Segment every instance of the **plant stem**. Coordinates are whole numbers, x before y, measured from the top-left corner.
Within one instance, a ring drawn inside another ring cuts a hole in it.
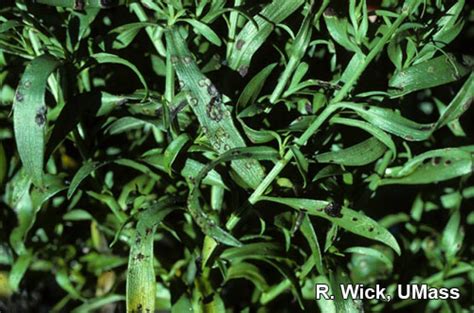
[[[381,50],[412,10],[413,4],[407,9],[405,9],[377,43],[367,56],[363,63],[358,67],[350,79],[346,83],[337,93],[326,108],[322,112],[311,124],[302,135],[301,137],[296,140],[295,144],[304,146],[309,138],[315,133],[328,116],[335,111],[335,104],[339,102],[346,97],[359,77],[370,63]],[[283,159],[278,162],[251,195],[248,201],[252,204],[256,203],[259,198],[278,175],[282,171],[293,156],[292,150],[288,150]],[[232,221],[231,225],[237,222]]]
[[[407,10],[405,7],[400,15],[390,27],[387,31],[371,50],[365,59],[363,63],[358,66],[353,74],[340,90],[338,90],[334,97],[331,101],[330,104],[336,103],[342,101],[348,94],[352,90],[353,86],[357,81],[367,67],[372,61],[382,50],[385,45],[393,35],[401,24],[413,9],[413,6],[410,6]]]
[[[300,63],[306,51],[309,44],[312,31],[313,24],[317,22],[331,0],[324,0],[313,21],[313,13],[314,1],[311,2],[308,10],[308,14],[304,20],[293,43],[292,50],[288,63],[280,77],[276,86],[269,99],[270,103],[275,103],[280,97],[294,72]]]

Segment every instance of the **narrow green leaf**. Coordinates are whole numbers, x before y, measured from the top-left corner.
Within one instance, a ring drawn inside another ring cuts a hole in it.
[[[237,106],[240,110],[255,102],[263,87],[267,79],[277,64],[278,63],[273,63],[268,65],[264,68],[258,73],[254,76],[252,78],[247,84],[241,93],[237,101]]]
[[[164,201],[152,206],[139,214],[135,233],[130,251],[128,266],[126,288],[126,300],[127,312],[145,312],[147,311],[154,312],[155,308],[156,281],[154,269],[154,248],[153,250],[154,234],[157,226],[166,215],[170,213],[173,209],[168,207],[172,202]]]
[[[406,163],[404,166],[396,168],[390,168],[385,171],[387,177],[381,180],[381,185],[402,184],[426,184],[433,183],[450,179],[460,176],[472,173],[473,167],[472,153],[463,150],[458,148],[448,148],[429,151],[417,156]]]
[[[11,289],[15,292],[19,291],[19,286],[21,281],[27,270],[33,258],[33,255],[31,251],[26,251],[25,253],[20,255],[13,265],[9,274],[9,284]]]
[[[163,164],[165,168],[171,176],[173,162],[174,162],[178,155],[189,141],[190,141],[190,136],[184,133],[182,134],[181,134],[170,143],[166,149],[164,153]]]
[[[95,170],[107,164],[109,162],[107,162],[88,161],[83,164],[76,173],[73,178],[69,186],[67,194],[68,199],[70,199],[83,180],[88,176],[92,174]]]
[[[220,47],[222,43],[218,35],[207,25],[197,20],[191,19],[182,19],[186,22],[193,26],[193,27],[195,31],[203,36],[209,41],[215,45]]]
[[[243,245],[239,247],[228,248],[221,254],[221,258],[228,260],[234,263],[238,263],[247,260],[262,260],[266,258],[277,258],[281,255],[282,251],[280,246],[276,243],[268,242],[258,242],[256,243],[251,243]]]
[[[338,17],[332,8],[328,8],[323,15],[328,31],[332,38],[340,45],[346,49],[356,53],[360,53],[360,48],[350,39],[348,30],[350,29],[349,22],[348,24],[347,18]]]
[[[177,30],[166,31],[166,40],[171,53],[171,58],[182,88],[187,92],[188,102],[196,115],[205,134],[216,151],[221,154],[230,149],[237,147],[245,147],[245,142],[234,124],[229,110],[222,102],[222,96],[210,80],[203,75],[193,60],[185,42]],[[263,178],[264,172],[260,164],[256,161],[244,161],[238,160],[231,163],[232,167],[236,172],[251,188],[255,188]]]
[[[15,138],[19,154],[26,172],[31,178],[34,184],[38,186],[43,186],[43,174],[45,147],[45,135],[47,122],[46,115],[47,108],[45,102],[45,96],[47,79],[50,75],[60,64],[58,60],[49,55],[42,55],[33,60],[26,68],[16,91],[13,107],[13,118]]]
[[[25,242],[29,231],[33,226],[36,220],[36,216],[41,209],[44,203],[58,193],[67,188],[63,182],[63,175],[59,176],[46,175],[44,178],[44,189],[33,188],[30,193],[28,192],[32,183],[27,178],[19,182],[19,188],[25,189],[20,197],[16,200],[15,210],[17,214],[18,224],[12,231],[10,235],[10,242],[16,253],[21,254],[25,253]]]
[[[395,74],[389,81],[389,87],[396,89],[392,94],[393,97],[398,97],[419,90],[438,86],[455,81],[472,72],[472,67],[459,62],[451,55],[447,56],[443,55],[421,63],[414,65]],[[472,62],[466,60],[471,57],[464,56],[466,64]]]
[[[397,153],[395,144],[390,136],[380,129],[375,127],[368,123],[363,121],[352,119],[335,117],[331,119],[332,123],[350,126],[356,127],[365,130],[387,146],[392,153],[395,158]]]
[[[299,211],[307,212],[308,214],[317,216],[328,220],[332,223],[353,233],[364,237],[382,242],[392,248],[398,255],[402,252],[396,240],[390,232],[385,228],[381,226],[375,221],[369,217],[348,208],[344,207],[341,209],[339,217],[334,217],[325,212],[325,208],[331,203],[325,201],[297,198],[286,198],[261,196],[260,201],[269,201],[283,204],[291,207]]]
[[[474,73],[471,73],[469,77],[464,84],[437,121],[436,126],[437,129],[442,127],[447,124],[459,118],[462,114],[468,110],[471,104],[474,94]]]
[[[70,275],[68,273],[66,268],[60,268],[55,274],[55,279],[59,286],[68,293],[68,295],[72,297],[74,299],[80,299],[82,298],[80,294],[77,290],[72,283],[70,279]]]
[[[157,27],[158,25],[154,23],[144,22],[136,22],[134,23],[130,23],[121,25],[113,29],[109,32],[109,36],[111,36],[112,43],[111,44],[113,49],[122,49],[128,47],[132,42],[141,30],[147,27]]]
[[[302,0],[287,1],[285,0],[274,0],[262,9],[254,18],[255,21],[258,27],[256,27],[252,21],[247,22],[243,28],[237,36],[228,56],[229,67],[234,70],[238,70],[242,77],[246,75],[252,58],[255,53],[265,41],[272,31],[275,24],[281,23],[284,20],[301,6],[305,2]]]
[[[294,146],[290,146],[290,148],[296,161],[297,167],[302,177],[304,182],[303,187],[304,188],[306,187],[307,181],[306,177],[307,175],[309,164],[308,160],[306,158],[296,145],[292,145]]]
[[[386,146],[384,144],[374,137],[372,137],[362,142],[347,148],[337,151],[332,152],[328,152],[316,155],[316,160],[321,163],[334,163],[349,166],[361,166],[369,164],[375,161],[381,157],[386,150]]]
[[[317,236],[310,219],[307,215],[305,215],[302,223],[300,228],[302,233],[305,237],[311,249],[312,255],[313,260],[314,258],[315,265],[319,273],[323,275],[325,272],[322,260],[322,256],[321,251],[319,245]]]
[[[63,220],[74,221],[92,220],[94,219],[92,215],[88,212],[84,210],[80,209],[74,209],[76,210],[72,210],[63,215]]]

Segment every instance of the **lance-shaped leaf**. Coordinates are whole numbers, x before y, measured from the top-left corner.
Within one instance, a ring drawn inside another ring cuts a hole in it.
[[[341,103],[341,107],[350,108],[371,124],[397,136],[401,137],[409,141],[419,141],[428,139],[434,130],[434,124],[421,124],[408,119],[402,116],[398,113],[392,110],[384,108],[372,106],[347,103]]]
[[[198,119],[203,131],[216,151],[221,154],[233,148],[240,147],[245,147],[245,142],[233,122],[230,111],[222,102],[222,96],[209,79],[201,73],[188,49],[185,41],[177,30],[174,29],[166,32],[166,40],[171,56],[171,61],[175,68],[181,87],[187,94],[188,102]],[[245,183],[252,188],[256,188],[263,178],[264,174],[262,166],[256,160],[237,160],[231,163],[232,167]]]
[[[436,124],[436,128],[440,128],[449,123],[459,118],[464,112],[468,110],[470,106],[474,96],[474,73],[471,73],[469,77],[463,85],[459,91],[441,115]]]
[[[460,62],[451,55],[447,56],[443,55],[421,63],[412,66],[397,73],[390,79],[389,84],[390,87],[396,89],[393,93],[394,98],[395,97],[401,96],[415,91],[438,86],[459,80],[461,78],[472,71],[472,58],[468,56],[464,56],[463,62]]]
[[[172,198],[159,202],[139,213],[138,220],[135,233],[130,251],[127,276],[126,291],[127,312],[154,312],[155,308],[156,286],[156,279],[153,265],[154,259],[153,245],[154,239],[154,235],[157,225],[173,210],[170,206],[174,204]]]
[[[16,91],[13,107],[14,112],[13,117],[15,137],[18,151],[26,172],[30,177],[35,185],[39,186],[43,186],[43,174],[45,147],[45,136],[47,121],[46,114],[47,108],[45,102],[45,96],[47,79],[52,72],[59,66],[60,62],[50,55],[43,55],[33,60],[26,68]]]
[[[412,159],[400,168],[390,168],[386,170],[386,175],[393,176],[385,178],[381,181],[381,185],[400,184],[425,184],[434,183],[454,178],[460,176],[472,173],[473,167],[472,153],[459,148],[448,148],[429,151],[422,154]]]
[[[294,209],[308,213],[308,214],[324,218],[328,220],[332,223],[353,233],[364,237],[382,242],[392,248],[397,254],[401,253],[400,248],[396,240],[388,230],[369,217],[351,209],[344,207],[341,210],[339,216],[334,216],[326,213],[326,209],[330,203],[326,201],[298,198],[293,198],[271,197],[263,196],[259,199],[262,201],[270,201],[286,205]]]
[[[349,166],[361,166],[369,164],[375,161],[383,155],[387,148],[384,144],[374,137],[368,139],[350,147],[337,151],[323,153],[316,156],[316,160],[321,163],[332,163],[344,165]]]
[[[247,22],[236,38],[228,57],[229,67],[234,70],[238,70],[242,77],[246,75],[252,58],[254,54],[266,40],[272,31],[275,25],[281,22],[298,9],[304,2],[303,0],[295,0],[291,1],[283,0],[274,0],[260,11],[254,18],[254,20],[258,27],[256,27],[252,21]]]

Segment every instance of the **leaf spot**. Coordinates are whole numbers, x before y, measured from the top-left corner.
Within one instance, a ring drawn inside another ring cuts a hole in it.
[[[236,48],[237,50],[241,50],[243,46],[245,43],[245,41],[241,39],[239,39],[236,43]]]
[[[324,209],[325,213],[330,216],[333,217],[341,217],[341,205],[335,202],[330,202]]]
[[[16,101],[21,102],[25,99],[24,98],[23,94],[22,94],[18,91],[17,90],[15,97]]]
[[[46,108],[47,107],[43,106],[39,108],[38,107],[35,117],[35,122],[38,126],[43,127],[46,121]]]

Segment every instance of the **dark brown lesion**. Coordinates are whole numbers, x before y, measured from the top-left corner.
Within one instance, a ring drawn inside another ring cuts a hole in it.
[[[224,111],[223,109],[222,100],[219,93],[219,96],[213,97],[211,97],[210,101],[207,106],[207,109],[206,107],[208,117],[212,120],[218,122],[222,120]]]
[[[41,106],[41,107],[37,109],[35,117],[35,122],[38,126],[43,127],[46,121],[46,112],[47,110],[45,106]]]
[[[85,1],[83,0],[75,0],[74,3],[74,10],[78,10],[81,11],[85,9]]]
[[[335,202],[331,202],[324,208],[324,212],[329,216],[337,218],[342,217],[341,210],[342,209],[341,205]]]
[[[145,255],[144,254],[140,252],[135,256],[135,260],[139,262],[140,262],[146,259],[147,258],[149,257]]]
[[[241,50],[243,46],[245,43],[245,41],[241,39],[239,39],[236,43],[236,48],[237,50]]]

